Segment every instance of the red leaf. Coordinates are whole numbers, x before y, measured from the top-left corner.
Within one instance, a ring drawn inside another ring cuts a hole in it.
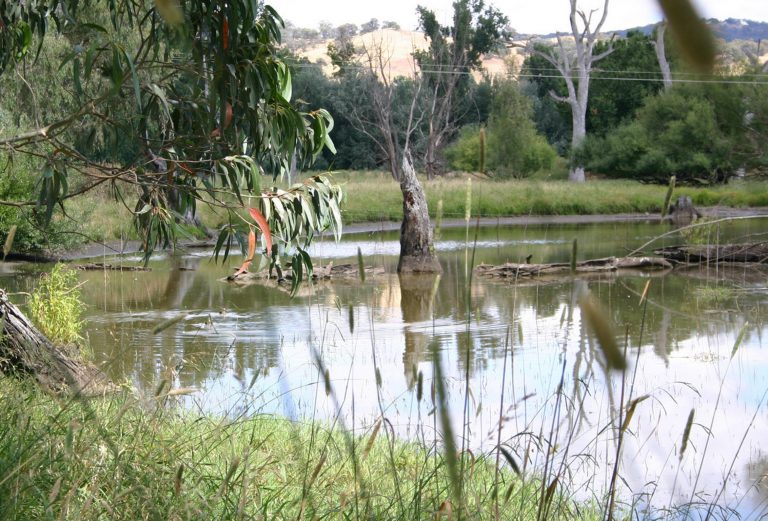
[[[223,17],[222,24],[222,36],[223,50],[227,50],[229,46],[229,28],[228,19],[225,17]]]
[[[253,260],[255,254],[256,240],[255,233],[253,229],[251,229],[249,234],[248,255],[246,259],[241,266],[235,273],[232,278],[234,278],[247,271],[247,269]]]
[[[256,222],[264,235],[266,241],[267,251],[267,255],[270,255],[272,250],[272,237],[267,220],[259,210],[254,208],[248,208],[249,212],[251,216]]]

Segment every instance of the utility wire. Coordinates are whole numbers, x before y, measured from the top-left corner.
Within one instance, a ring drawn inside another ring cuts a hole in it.
[[[766,81],[752,81],[741,79],[727,79],[720,76],[701,76],[694,73],[679,73],[696,77],[691,78],[679,77],[676,72],[670,80],[674,83],[751,85],[761,86],[768,85],[768,75],[739,75],[734,78],[755,77],[766,78]],[[623,71],[627,74],[634,74],[659,75],[659,78],[620,76],[603,76],[607,73],[618,73],[622,71],[602,71],[596,69],[591,71],[590,81],[628,81],[650,83],[662,83],[661,72]],[[422,74],[449,75],[462,75],[467,76],[472,75],[474,71],[431,69],[418,69]],[[565,79],[562,74],[545,74],[528,72],[524,73],[510,74],[516,78],[547,79]],[[367,72],[369,68],[362,66],[345,66],[344,70]],[[294,68],[305,69],[317,68],[319,64],[295,64]],[[578,76],[572,74],[571,79],[578,80]],[[539,69],[549,71],[558,71],[553,69]]]

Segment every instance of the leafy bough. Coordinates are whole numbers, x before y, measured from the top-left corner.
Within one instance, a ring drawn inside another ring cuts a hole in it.
[[[108,184],[115,198],[131,211],[142,241],[146,262],[157,248],[173,247],[189,222],[195,222],[197,206],[202,203],[224,211],[226,224],[218,232],[214,256],[226,259],[236,243],[246,254],[245,270],[258,252],[282,278],[281,257],[291,257],[294,286],[313,271],[307,249],[314,235],[330,227],[338,239],[341,232],[341,189],[324,176],[317,176],[286,189],[262,189],[262,178],[277,180],[292,168],[310,165],[324,148],[335,150],[330,135],[334,122],[324,109],[301,111],[292,101],[291,73],[278,51],[283,21],[272,8],[250,0],[232,0],[225,3],[191,0],[184,2],[140,0],[29,0],[23,3],[0,0],[0,74],[45,52],[48,38],[66,38],[72,51],[58,58],[60,71],[69,70],[66,85],[54,84],[53,88],[67,89],[75,109],[42,126],[37,118],[28,118],[35,127],[11,136],[0,136],[0,153],[29,155],[43,162],[37,200],[9,202],[16,206],[33,206],[42,225],[50,222],[58,206],[103,184]],[[78,173],[86,180],[71,192],[71,174]],[[261,247],[256,251],[256,232],[261,236]],[[26,81],[28,88],[35,89],[34,81]]]

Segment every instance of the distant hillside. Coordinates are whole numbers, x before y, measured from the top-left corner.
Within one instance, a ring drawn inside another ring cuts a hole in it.
[[[370,49],[380,46],[383,50],[388,63],[388,73],[392,76],[412,76],[414,71],[412,51],[426,49],[427,43],[422,33],[402,30],[394,28],[386,28],[355,35],[350,38],[359,52],[366,48]],[[768,23],[748,20],[729,19],[722,21],[712,19],[708,22],[718,36],[729,44],[722,52],[726,64],[738,64],[748,59],[757,59],[759,63],[765,63],[768,57],[765,53],[768,45],[759,47],[756,42],[762,38],[768,43]],[[323,38],[317,30],[303,29],[290,26],[284,35],[284,43],[291,51],[313,63],[319,63],[328,76],[334,71],[327,53],[328,45],[334,38]],[[522,64],[524,57],[523,49],[513,47],[507,50],[507,56],[488,56],[483,61],[483,67],[486,73],[494,75],[506,72],[509,63],[513,63],[519,68]],[[639,30],[647,34],[652,33],[655,24],[613,32],[623,38],[631,30]],[[534,36],[538,39],[554,39],[557,34]],[[516,39],[520,41],[533,37],[533,35],[518,35]],[[740,72],[737,66],[731,73]]]
[[[748,20],[730,18],[723,21],[715,19],[708,19],[708,23],[717,36],[727,42],[731,42],[737,40],[768,40],[768,22],[763,22]],[[644,26],[614,31],[609,31],[623,37],[631,30],[639,31],[645,34],[651,34],[657,24],[650,24]],[[555,38],[556,32],[551,34],[540,36],[543,38]]]
[[[412,53],[416,50],[423,50],[427,48],[427,42],[422,33],[393,29],[381,29],[352,37],[352,42],[361,54],[364,49],[382,48],[387,64],[388,73],[393,77],[400,76],[412,76],[414,72]],[[334,39],[315,39],[298,42],[286,42],[296,54],[307,59],[311,62],[320,64],[327,75],[332,74],[333,68],[327,53],[328,44]],[[496,56],[483,58],[483,70],[492,75],[500,74],[506,72],[506,66],[504,58]],[[517,67],[522,64],[522,57],[513,49],[509,54],[514,57]]]

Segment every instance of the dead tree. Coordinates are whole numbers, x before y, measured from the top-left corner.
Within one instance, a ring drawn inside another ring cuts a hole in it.
[[[572,135],[571,146],[573,150],[581,145],[586,136],[586,117],[588,105],[589,85],[593,65],[614,51],[611,44],[606,51],[596,55],[592,54],[607,16],[609,0],[605,0],[601,18],[596,26],[592,27],[592,16],[598,10],[592,10],[588,15],[583,11],[577,9],[577,0],[570,0],[570,25],[575,47],[572,51],[567,48],[562,34],[557,33],[557,47],[547,51],[533,51],[554,66],[565,81],[568,94],[565,98],[553,92],[549,93],[556,101],[567,104],[571,107],[572,121]],[[570,181],[585,182],[584,166],[575,164],[570,167],[569,177]],[[579,27],[580,19],[583,27]]]
[[[664,219],[669,221],[677,226],[687,226],[697,219],[702,217],[701,211],[694,207],[691,197],[684,195],[678,197],[677,201],[670,206],[669,213]]]
[[[397,270],[402,273],[435,273],[443,271],[434,252],[433,232],[428,212],[426,196],[414,170],[411,149],[412,138],[423,118],[423,113],[419,108],[422,79],[414,74],[414,88],[406,121],[395,121],[395,86],[390,75],[389,56],[385,54],[383,42],[379,42],[363,50],[368,69],[365,73],[373,103],[373,118],[364,118],[359,111],[353,111],[353,124],[375,142],[386,159],[391,175],[399,183],[403,198],[403,219],[400,236],[401,251]]]
[[[665,44],[666,22],[662,21],[657,25],[655,42],[653,43],[662,76],[663,84],[666,91],[672,87],[671,71],[669,63],[666,56]]]
[[[104,374],[96,367],[68,354],[65,349],[55,345],[40,332],[15,305],[10,302],[5,291],[0,288],[0,321],[2,328],[0,339],[0,372],[7,374],[30,375],[44,388],[57,394],[64,393],[91,395],[103,393],[114,388]]]

